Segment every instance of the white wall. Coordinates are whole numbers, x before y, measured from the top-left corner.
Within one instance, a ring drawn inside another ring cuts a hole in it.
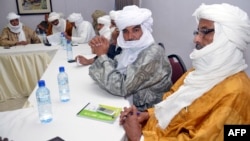
[[[238,6],[248,13],[250,17],[250,0],[141,0],[141,6],[152,10],[154,20],[153,33],[156,41],[164,43],[168,54],[174,53],[180,55],[189,69],[191,66],[191,62],[189,58],[190,53],[194,47],[193,41],[193,32],[197,27],[194,17],[191,16],[195,9],[202,3],[210,4],[215,3],[219,3],[226,2]],[[100,9],[108,12],[114,8],[114,0],[52,0],[52,5],[53,11],[62,12],[67,17],[70,13],[75,12],[81,12],[85,20],[92,21],[91,16],[92,12],[97,9]],[[0,30],[7,24],[6,17],[7,13],[12,11],[17,12],[16,0],[0,0]],[[29,26],[34,29],[39,22],[43,19],[43,15],[22,15],[21,20],[23,23]],[[245,53],[246,58],[246,62],[250,65],[250,50],[250,46]],[[250,66],[249,66],[246,71],[250,77]]]

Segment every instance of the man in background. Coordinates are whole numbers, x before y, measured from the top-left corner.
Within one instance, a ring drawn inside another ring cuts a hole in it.
[[[95,10],[92,14],[91,16],[93,21],[92,20],[92,25],[95,31],[96,35],[100,35],[99,34],[97,27],[97,19],[102,16],[106,15],[106,12],[101,10]]]
[[[48,21],[49,13],[45,13],[47,14],[44,14],[44,20],[40,22],[37,26],[37,30],[39,31],[39,34],[43,34],[43,33],[47,34],[48,30],[49,21],[48,23]]]
[[[100,36],[103,36],[109,40],[111,39],[112,32],[111,31],[111,20],[109,15],[105,15],[100,17],[97,19],[97,28]]]
[[[116,28],[115,25],[112,25],[111,27],[111,20],[109,16],[107,15],[104,16],[98,18],[98,24],[97,28],[99,33],[100,33],[100,36],[104,36],[106,38],[110,41],[110,45],[108,50],[107,55],[110,59],[114,59],[115,56],[121,53],[121,48],[117,46],[116,41],[118,36],[116,35],[120,32],[114,31],[111,33],[112,28]],[[81,55],[79,55],[74,58],[78,61],[79,64],[84,65],[89,65],[93,63],[98,56],[97,56],[93,58],[89,58],[89,59]],[[113,18],[115,18],[114,16]]]
[[[72,41],[72,43],[78,43],[82,44],[83,43],[87,43],[95,36],[95,32],[90,22],[84,20],[81,14],[79,13],[71,13],[67,19],[69,21],[73,28],[72,29],[72,36],[68,35],[67,32],[64,32],[65,38],[68,40]]]
[[[49,16],[48,21],[52,24],[49,24],[48,29],[47,36],[50,35],[57,33],[65,32],[68,34],[66,35],[72,36],[72,26],[68,21],[61,17],[63,16],[61,14],[56,12],[53,12],[49,14]]]
[[[173,140],[188,141],[192,140],[197,141],[205,140],[210,141],[223,141],[224,131],[224,125],[250,125],[250,112],[247,111],[250,109],[250,81],[247,75],[244,71],[247,67],[243,54],[250,42],[250,22],[246,13],[237,7],[225,3],[223,4],[216,4],[208,5],[202,4],[193,14],[198,24],[197,31],[194,32],[194,43],[197,45],[190,55],[194,68],[182,76],[164,96],[163,101],[144,112],[137,114],[137,109],[133,106],[129,108],[125,108],[120,117],[120,124],[123,126],[130,141],[153,141],[158,140],[165,141]]]
[[[9,47],[19,45],[25,45],[30,44],[41,43],[41,42],[35,31],[28,27],[24,25],[20,21],[20,16],[13,12],[9,12],[11,13],[8,13],[7,17],[6,17],[8,21],[7,27],[5,27],[2,31],[0,38],[0,45],[5,47],[7,46]]]
[[[152,25],[153,23],[152,14],[150,10],[142,8],[138,8],[137,6],[127,6],[120,12],[115,20],[116,24],[119,29],[120,33],[117,39],[118,46],[122,48],[122,52],[113,59],[108,58],[107,53],[110,43],[106,38],[97,36],[91,40],[89,44],[94,52],[98,57],[90,67],[89,72],[90,76],[96,81],[99,86],[113,95],[125,97],[141,111],[143,111],[161,101],[163,93],[167,91],[172,84],[171,79],[172,70],[166,54],[165,53],[164,49],[156,44],[152,35]]]

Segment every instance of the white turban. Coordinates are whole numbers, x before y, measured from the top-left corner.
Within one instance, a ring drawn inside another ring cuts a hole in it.
[[[237,47],[241,49],[242,50],[246,49],[248,43],[250,43],[250,22],[246,12],[235,6],[230,5],[225,3],[221,4],[217,4],[209,5],[202,4],[192,15],[196,17],[197,23],[201,18],[213,21],[221,25],[223,31],[226,35],[229,41],[230,41],[237,45]]]
[[[116,20],[120,11],[121,10],[113,11],[115,10],[111,10],[109,14],[111,19],[112,20]]]
[[[134,62],[137,58],[141,51],[147,48],[152,44],[155,42],[153,37],[151,33],[152,32],[152,28],[153,20],[151,16],[152,14],[150,10],[144,8],[140,8],[134,5],[130,6],[127,6],[123,8],[124,9],[120,11],[118,16],[115,20],[115,22],[120,31],[121,31],[126,28],[126,27],[131,26],[141,25],[142,35],[140,38],[141,39],[129,41],[125,40],[123,36],[123,32],[120,32],[117,41],[118,46],[122,48],[123,50],[121,54],[117,57],[118,65],[116,69],[120,71],[122,73],[126,74],[126,67]]]
[[[102,16],[97,19],[97,23],[99,24],[103,24],[104,26],[98,31],[101,36],[103,36],[109,40],[111,39],[111,31],[110,26],[111,24],[111,20],[109,15],[105,15],[103,16]]]
[[[109,27],[111,23],[111,20],[109,15],[105,15],[101,17],[100,16],[97,20],[97,23],[102,24],[105,26]]]
[[[9,13],[8,14],[6,18],[8,19],[8,21],[15,19],[20,19],[20,16],[13,12],[11,12]]]
[[[55,20],[60,19],[60,14],[55,12],[53,12],[49,14],[49,16],[48,21],[51,22]]]
[[[137,25],[141,25],[141,24],[145,26],[150,32],[152,32],[152,28],[153,20],[151,16],[152,16],[152,14],[150,10],[144,8],[140,8],[135,5],[131,5],[133,6],[127,6],[123,8],[124,9],[119,12],[119,16],[115,20],[115,22],[120,31],[129,26]]]
[[[67,18],[69,21],[70,22],[74,22],[77,27],[79,24],[83,22],[83,18],[81,14],[82,13],[73,13]]]

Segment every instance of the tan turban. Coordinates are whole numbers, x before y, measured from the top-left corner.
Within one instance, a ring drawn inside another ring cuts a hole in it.
[[[101,10],[96,10],[91,14],[93,15],[91,15],[94,20],[96,20],[100,17],[106,15],[106,12]]]
[[[233,6],[229,4],[223,3],[224,4],[219,4],[207,5],[203,4],[194,12],[193,16],[195,16],[197,21],[198,22],[201,18],[213,21],[221,25],[223,31],[226,35],[228,39],[229,40],[235,44],[242,50],[246,49],[248,43],[250,43],[250,37],[249,39],[250,33],[250,22],[246,12],[235,6]]]
[[[74,22],[77,27],[81,22],[82,24],[83,19],[82,15],[79,13],[73,13],[67,18],[69,21],[70,22]]]
[[[6,18],[8,19],[8,21],[15,19],[20,19],[20,16],[13,12],[11,12],[9,13],[8,14]]]
[[[53,12],[49,14],[49,16],[48,21],[51,22],[55,20],[60,19],[60,14],[55,12]]]
[[[152,31],[152,27],[151,27],[153,23],[152,14],[150,10],[144,8],[140,8],[135,5],[131,5],[133,6],[127,6],[123,8],[124,9],[119,12],[119,15],[115,21],[116,24],[120,31],[129,26],[135,25],[139,25],[143,24],[151,33]]]

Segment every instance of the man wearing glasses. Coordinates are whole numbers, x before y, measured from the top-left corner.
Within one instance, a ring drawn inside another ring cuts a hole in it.
[[[250,22],[246,13],[239,8],[228,4],[218,4],[208,5],[202,4],[193,14],[198,22],[198,30],[194,32],[194,42],[197,46],[190,55],[194,69],[183,75],[163,97],[163,101],[144,112],[138,113],[137,109],[133,106],[128,108],[125,107],[120,116],[120,124],[124,127],[126,134],[130,141],[160,141],[171,141],[169,140],[187,141],[191,140],[196,141],[206,140],[207,141],[222,141],[225,132],[224,125],[239,125],[250,124],[250,112],[247,111],[250,109],[250,81],[244,70],[247,68],[243,53],[250,42]]]

